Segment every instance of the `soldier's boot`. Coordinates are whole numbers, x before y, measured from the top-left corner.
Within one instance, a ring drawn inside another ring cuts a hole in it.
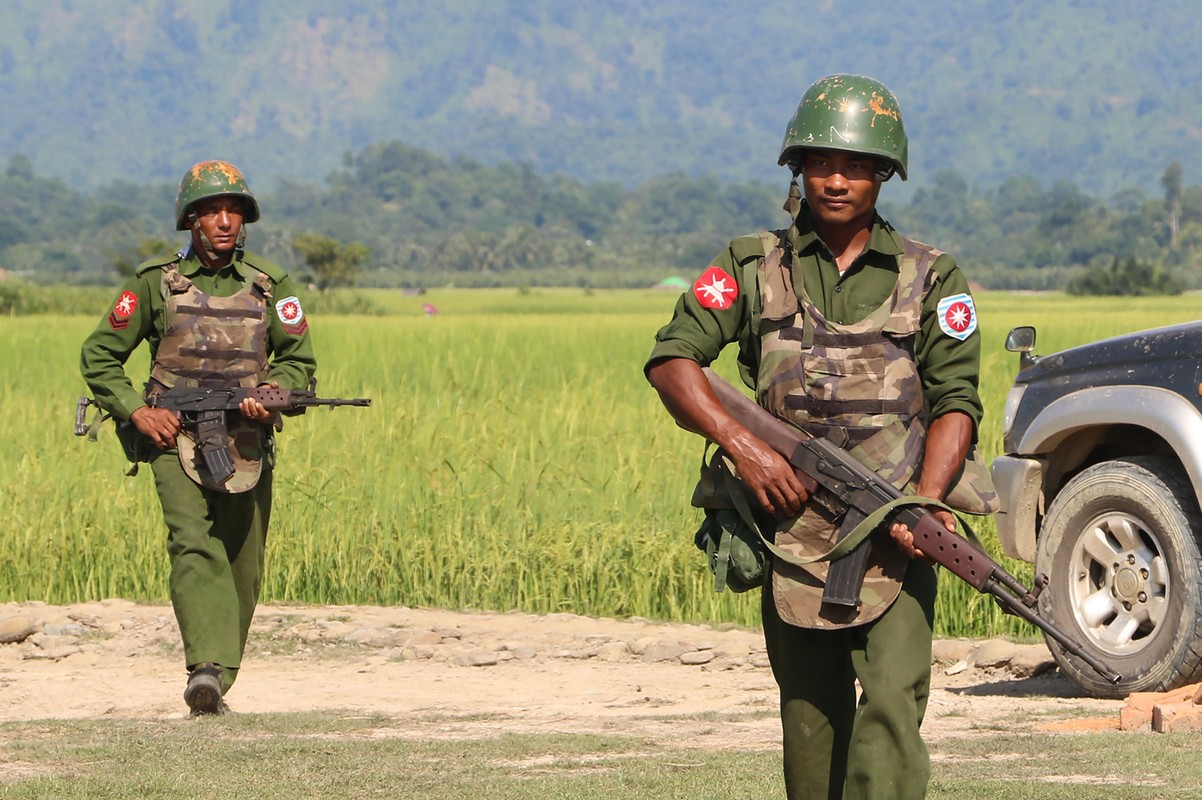
[[[215,664],[206,662],[196,665],[189,674],[188,682],[184,692],[184,699],[190,710],[190,716],[217,715],[224,714],[226,709],[222,696],[222,672],[220,667]]]

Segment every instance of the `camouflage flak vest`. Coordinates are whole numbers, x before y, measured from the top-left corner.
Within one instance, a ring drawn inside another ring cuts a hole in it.
[[[163,268],[162,290],[165,303],[164,319],[165,333],[157,349],[146,394],[180,385],[192,388],[255,387],[265,378],[268,368],[267,337],[269,323],[267,303],[271,296],[269,277],[260,273],[240,291],[228,297],[214,297],[200,291],[173,263]],[[226,440],[236,472],[224,485],[212,480],[190,432],[184,431],[177,441],[180,460],[185,471],[193,480],[209,489],[229,493],[246,492],[257,484],[261,472],[265,446],[263,426],[235,412],[226,412]]]
[[[775,414],[814,435],[828,437],[905,492],[912,494],[922,460],[929,413],[914,353],[923,302],[938,275],[931,268],[940,251],[907,239],[898,263],[899,277],[891,297],[860,322],[845,326],[826,319],[815,305],[774,234],[765,234],[765,257],[758,265],[762,309],[759,327],[761,352],[757,382],[757,401]],[[898,596],[909,559],[886,537],[874,536],[859,607],[850,610],[821,603],[828,565],[825,561],[799,567],[774,558],[770,590],[783,621],[805,628],[841,628],[864,624],[880,616]],[[778,524],[776,545],[805,559],[827,552],[835,543],[840,519],[812,502],[798,517]]]

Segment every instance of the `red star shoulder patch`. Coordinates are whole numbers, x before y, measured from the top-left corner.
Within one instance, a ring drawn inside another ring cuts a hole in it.
[[[718,310],[724,310],[730,307],[738,296],[738,287],[735,281],[727,272],[715,265],[711,265],[697,280],[694,284],[693,289],[694,294],[703,307]]]
[[[136,310],[138,303],[137,295],[133,292],[126,290],[118,298],[108,318],[110,326],[113,330],[122,330],[128,327],[130,319]]]

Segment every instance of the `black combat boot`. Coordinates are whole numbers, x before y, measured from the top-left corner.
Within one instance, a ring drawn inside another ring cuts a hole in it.
[[[184,699],[190,710],[190,716],[219,715],[226,711],[222,696],[222,670],[218,665],[206,662],[196,665],[189,674],[188,682],[184,692]]]

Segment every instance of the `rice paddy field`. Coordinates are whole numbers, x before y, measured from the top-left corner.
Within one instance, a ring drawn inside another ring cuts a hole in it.
[[[716,592],[692,539],[701,513],[687,505],[704,446],[700,439],[676,428],[641,373],[655,330],[669,318],[675,296],[652,291],[518,290],[436,290],[418,298],[384,291],[369,294],[370,304],[382,313],[369,316],[311,312],[321,396],[371,397],[371,408],[318,409],[288,420],[280,439],[264,601],[427,606],[759,624],[756,598]],[[168,600],[165,535],[148,468],[131,478],[110,422],[94,443],[72,435],[76,399],[86,388],[78,373],[78,348],[108,308],[104,304],[84,314],[0,317],[0,509],[0,601],[37,600],[56,604],[112,597],[161,602]],[[1000,414],[1018,357],[1003,350],[1004,335],[1015,324],[1035,324],[1041,354],[1120,333],[1195,319],[1199,297],[1086,299],[1054,294],[981,293],[976,297],[984,342],[982,391],[987,409],[981,443],[988,459],[1001,450]],[[1034,637],[1034,628],[1000,614],[993,602],[944,575],[937,622],[941,635]],[[990,520],[976,529],[995,557],[1026,581],[1030,568],[1001,559]],[[146,377],[144,352],[127,365],[136,386]],[[733,357],[718,365],[733,378]]]

